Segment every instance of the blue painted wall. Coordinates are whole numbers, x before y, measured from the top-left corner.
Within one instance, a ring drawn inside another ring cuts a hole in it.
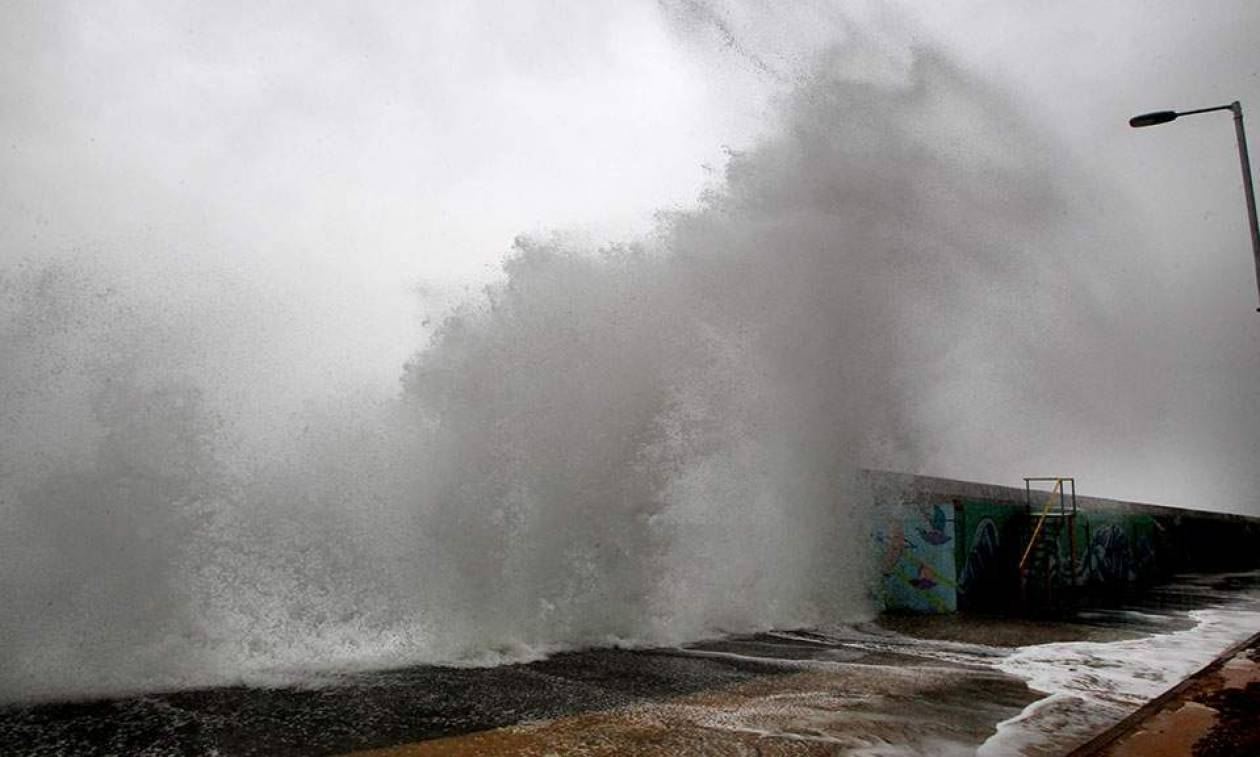
[[[885,608],[912,612],[945,613],[957,611],[957,577],[954,542],[956,538],[952,507],[937,505],[905,505],[894,508],[895,513],[877,526],[876,540],[881,554],[881,586]]]

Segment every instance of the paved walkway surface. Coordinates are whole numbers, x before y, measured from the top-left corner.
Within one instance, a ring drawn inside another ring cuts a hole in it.
[[[276,689],[218,688],[82,703],[59,703],[0,710],[0,754],[143,754],[314,755],[376,750],[378,754],[723,754],[821,754],[894,742],[918,753],[936,753],[938,744],[978,746],[1000,720],[1016,715],[1037,696],[1023,681],[990,669],[915,656],[913,639],[897,636],[877,645],[848,643],[797,632],[724,640],[682,649],[634,650],[605,649],[559,655],[534,663],[479,669],[429,667],[345,676],[319,686]]]
[[[1073,753],[1072,757],[1236,757],[1260,754],[1260,633],[1218,657],[1214,662]]]
[[[1070,642],[1114,642],[1161,637],[1193,625],[1186,612],[1227,602],[1252,584],[1230,589],[1232,578],[1207,578],[1151,591],[1140,610],[1093,611],[1057,621],[963,616],[883,617],[876,623],[814,631],[775,632],[666,649],[604,649],[560,654],[538,662],[479,669],[424,666],[400,670],[317,676],[279,688],[219,687],[87,701],[0,705],[0,755],[323,755],[355,753],[384,757],[436,754],[498,755],[743,754],[783,755],[864,754],[972,754],[1003,723],[1017,718],[1044,695],[1019,677],[994,667],[1019,647]],[[1260,754],[1256,723],[1260,716],[1259,637],[1206,670],[1203,687],[1177,686],[1178,702],[1161,697],[1172,718],[1156,739],[1163,748],[1185,741],[1183,752],[1155,752],[1137,740],[1137,729],[1108,745],[1111,754]],[[1037,730],[1034,754],[1060,754],[1095,732],[1088,728],[1055,741]],[[1067,721],[1050,723],[1056,736],[1089,720],[1076,712]],[[1089,664],[1072,657],[1064,665]],[[1160,714],[1143,707],[1148,719]]]

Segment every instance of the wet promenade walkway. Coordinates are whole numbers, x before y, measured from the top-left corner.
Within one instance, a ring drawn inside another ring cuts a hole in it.
[[[395,671],[316,676],[283,688],[226,687],[84,702],[11,705],[0,709],[0,754],[122,754],[308,755],[354,753],[393,757],[438,754],[784,754],[1063,754],[1104,730],[1236,642],[1260,630],[1255,577],[1201,577],[1164,587],[1125,607],[1091,611],[1058,622],[962,616],[886,617],[871,623],[716,640],[680,648],[638,650],[608,649],[559,654],[543,661],[490,668],[418,667]]]

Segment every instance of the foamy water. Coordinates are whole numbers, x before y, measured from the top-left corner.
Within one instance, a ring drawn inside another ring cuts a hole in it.
[[[759,656],[754,646],[740,651],[704,649],[691,654],[721,658],[769,660],[807,675],[811,670],[838,676],[830,685],[813,685],[695,720],[711,727],[792,739],[813,739],[833,743],[850,755],[1059,755],[1083,743],[1191,675],[1231,646],[1260,631],[1260,594],[1254,589],[1237,590],[1213,588],[1214,579],[1189,577],[1161,590],[1194,598],[1212,605],[1182,612],[1158,607],[1158,597],[1151,608],[1085,611],[1081,619],[1096,623],[1100,632],[1141,632],[1141,637],[1116,641],[1060,642],[1011,647],[908,636],[870,624],[833,626],[805,633],[776,631],[766,637],[804,645],[814,650],[785,661],[772,648]],[[975,712],[950,711],[916,715],[898,698],[935,690],[940,681],[956,680],[959,687],[980,680],[958,672],[991,670],[1024,681],[1039,697],[1014,715],[998,722],[983,743],[960,741],[955,735],[964,719],[974,728],[979,711],[1000,711],[997,700],[989,701],[982,685],[975,690],[972,701]],[[873,665],[864,659],[870,653],[905,656],[906,663]],[[999,619],[978,620],[973,634],[991,622],[1010,636]],[[1046,632],[1053,633],[1057,621],[1046,620]]]
[[[1190,611],[1189,616],[1195,623],[1194,628],[1110,643],[1082,642],[1044,644],[1021,648],[995,664],[998,669],[1027,680],[1030,687],[1047,695],[1027,707],[1019,715],[999,724],[996,733],[979,748],[978,755],[1057,754],[1085,741],[1174,686],[1234,644],[1260,632],[1260,604],[1254,601],[1235,606]]]

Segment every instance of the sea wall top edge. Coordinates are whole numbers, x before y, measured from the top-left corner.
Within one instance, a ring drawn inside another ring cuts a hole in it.
[[[1025,503],[1025,490],[1021,487],[872,469],[862,469],[861,476],[874,493],[878,502],[889,496],[894,496],[903,501],[935,501],[943,498],[976,499],[1007,503],[1022,507]],[[1129,501],[1083,495],[1078,493],[1076,498],[1078,508],[1086,510],[1142,513],[1167,517],[1180,517],[1191,515],[1197,518],[1260,525],[1260,518],[1238,514],[1207,511],[1180,506]]]

